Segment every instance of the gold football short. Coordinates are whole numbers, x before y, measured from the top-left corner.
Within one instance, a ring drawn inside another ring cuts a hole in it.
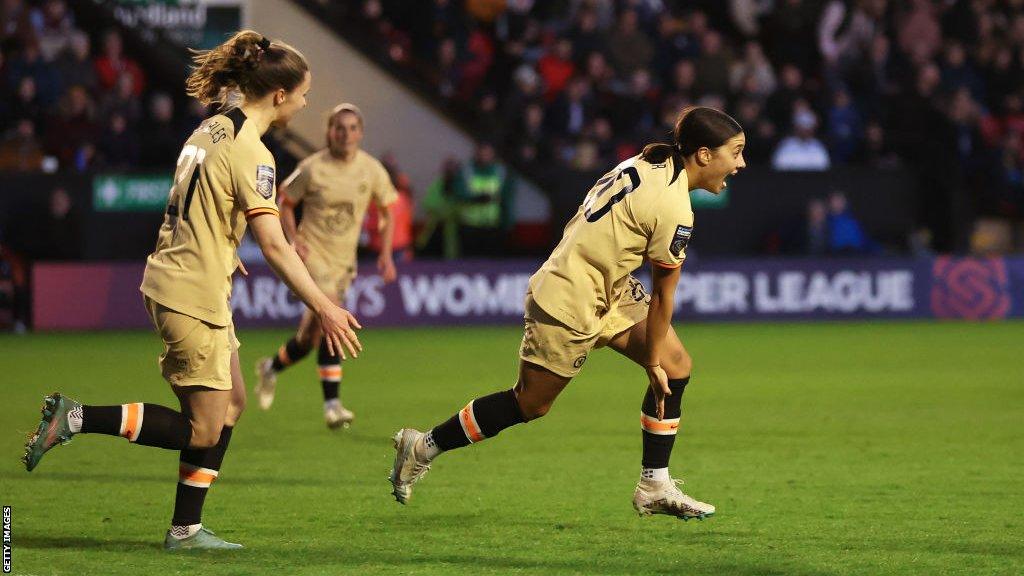
[[[532,293],[527,294],[525,305],[524,334],[520,352],[520,359],[541,366],[561,376],[572,378],[579,373],[591,350],[603,347],[617,335],[646,319],[649,306],[650,298],[636,279],[630,278],[630,284],[618,301],[616,306],[604,316],[600,329],[593,333],[584,333],[569,327],[546,312],[535,302]]]
[[[305,261],[306,267],[317,286],[328,296],[338,298],[338,302],[343,304],[348,290],[355,278],[356,274],[355,267],[351,265],[337,266],[332,266],[310,253]]]
[[[233,324],[224,327],[214,326],[194,317],[172,310],[145,296],[145,304],[154,325],[164,343],[164,353],[159,356],[159,363],[163,377],[173,386],[201,386],[219,390],[230,390],[232,386],[230,366],[232,353],[241,345],[235,336]]]

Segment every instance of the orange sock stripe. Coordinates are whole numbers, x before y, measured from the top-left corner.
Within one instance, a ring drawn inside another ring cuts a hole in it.
[[[286,346],[282,345],[279,349],[277,354],[278,358],[282,365],[289,366],[294,362],[290,358],[287,353]]]
[[[465,434],[472,444],[481,441],[486,438],[481,432],[473,411],[473,403],[471,400],[460,412],[460,421]]]
[[[662,435],[676,435],[679,425],[680,419],[663,419],[659,421],[656,417],[650,416],[642,412],[641,415],[641,425],[643,430],[653,434]]]
[[[199,467],[182,462],[179,466],[179,483],[198,488],[209,488],[212,483],[216,480],[219,474],[218,471]]]
[[[132,442],[137,440],[142,424],[144,407],[142,403],[122,404],[122,416],[119,434]]]
[[[320,379],[331,382],[340,382],[342,375],[342,368],[337,365],[330,365],[328,366],[319,366],[318,369]]]

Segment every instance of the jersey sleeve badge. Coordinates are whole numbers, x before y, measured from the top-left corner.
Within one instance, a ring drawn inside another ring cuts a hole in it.
[[[677,225],[670,248],[672,255],[678,258],[682,252],[687,246],[692,234],[692,226]]]
[[[275,169],[271,166],[261,164],[257,166],[256,183],[256,191],[265,199],[270,200],[273,194],[275,179]]]

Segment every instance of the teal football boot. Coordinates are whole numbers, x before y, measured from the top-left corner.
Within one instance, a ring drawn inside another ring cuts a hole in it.
[[[174,538],[169,530],[165,536],[164,545],[165,551],[199,550],[234,550],[244,548],[241,544],[227,542],[205,527],[201,527],[195,534],[183,539]]]
[[[42,418],[36,430],[27,440],[22,461],[30,472],[34,469],[47,451],[58,444],[67,444],[75,433],[71,431],[68,419],[69,412],[81,412],[82,406],[78,401],[62,396],[58,391],[44,397],[44,404],[42,408]]]

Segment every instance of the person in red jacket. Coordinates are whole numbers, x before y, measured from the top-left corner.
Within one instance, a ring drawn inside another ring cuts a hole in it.
[[[124,55],[122,37],[117,30],[111,29],[105,33],[103,43],[103,54],[95,59],[94,64],[101,91],[110,91],[116,86],[119,76],[123,73],[128,73],[132,76],[135,96],[141,96],[145,87],[145,75],[136,61]]]

